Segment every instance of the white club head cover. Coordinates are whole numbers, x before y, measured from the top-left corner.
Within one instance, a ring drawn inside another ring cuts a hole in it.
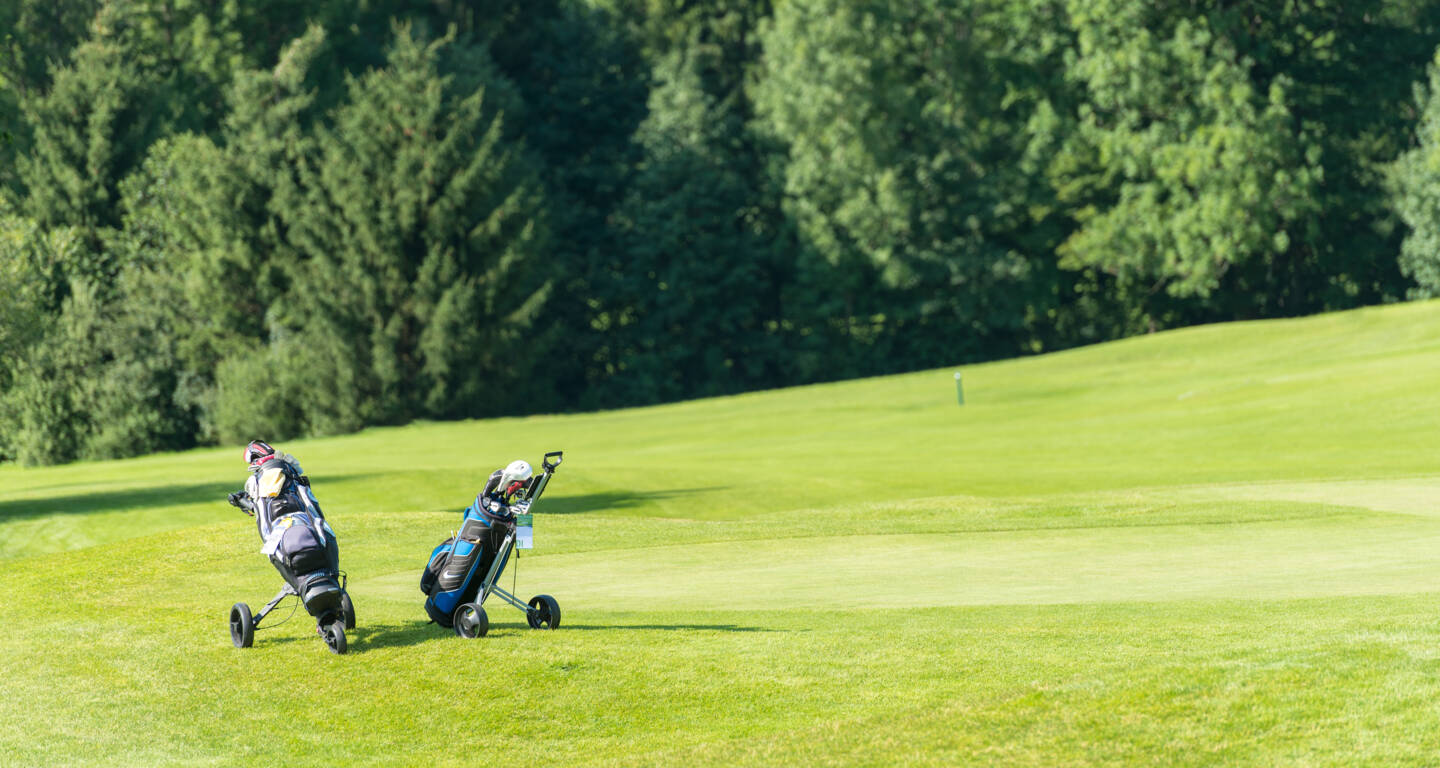
[[[498,487],[502,492],[515,482],[522,482],[527,480],[533,475],[532,466],[523,460],[517,460],[512,462],[503,469]]]

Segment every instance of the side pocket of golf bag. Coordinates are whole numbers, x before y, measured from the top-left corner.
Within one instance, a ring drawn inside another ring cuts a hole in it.
[[[297,522],[284,531],[276,553],[293,573],[297,575],[330,568],[330,560],[326,553],[325,544],[317,537],[313,528],[306,522]]]
[[[328,534],[323,542],[308,522],[297,521],[285,530],[272,558],[276,566],[296,590],[309,613],[318,617],[337,608],[341,597],[341,590],[336,577],[331,549],[336,543]]]
[[[453,548],[454,539],[452,536],[434,550],[426,568],[422,572],[420,582],[420,590],[427,596],[432,595],[435,591],[440,572],[448,561]]]

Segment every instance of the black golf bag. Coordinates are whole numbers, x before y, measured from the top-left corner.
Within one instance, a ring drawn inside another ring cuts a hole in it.
[[[323,520],[317,520],[307,512],[296,512],[275,520],[275,526],[282,529],[274,552],[269,555],[272,564],[300,598],[308,613],[319,619],[338,610],[344,593],[339,580],[338,542]]]
[[[333,653],[344,654],[348,648],[344,631],[355,627],[354,607],[345,589],[345,575],[339,569],[338,543],[309,487],[309,482],[290,457],[266,463],[247,482],[245,491],[229,494],[229,502],[253,515],[264,543],[261,553],[266,555],[285,581],[285,587],[255,615],[246,603],[237,603],[232,607],[229,621],[232,640],[238,648],[251,648],[255,628],[286,597],[296,595],[317,623],[317,631]]]

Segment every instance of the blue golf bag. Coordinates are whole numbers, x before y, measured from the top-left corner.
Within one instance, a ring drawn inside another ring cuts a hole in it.
[[[478,497],[464,512],[462,527],[456,536],[448,539],[433,550],[426,568],[421,577],[421,589],[428,597],[425,603],[426,612],[433,621],[448,628],[453,626],[456,609],[463,604],[480,602],[477,598],[492,570],[491,582],[502,573],[512,549],[516,518],[505,509],[498,514],[485,508],[482,495]]]
[[[517,522],[508,505],[495,503],[491,497],[497,477],[493,475],[486,487],[464,511],[460,531],[433,550],[420,579],[420,590],[426,595],[425,610],[432,621],[466,638],[483,637],[488,630],[488,617],[481,606],[492,593],[525,613],[531,628],[554,628],[559,626],[560,610],[557,602],[548,595],[536,595],[527,604],[496,585],[515,547]],[[517,498],[532,503],[538,499],[563,457],[563,452],[546,453],[542,463],[543,473],[532,477]]]

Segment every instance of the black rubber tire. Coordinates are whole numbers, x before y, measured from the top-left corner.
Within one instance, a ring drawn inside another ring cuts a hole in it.
[[[348,592],[344,592],[341,597],[340,608],[343,615],[346,630],[352,630],[356,627],[355,610],[353,604]]]
[[[343,618],[338,618],[329,623],[321,625],[319,629],[323,640],[331,652],[337,654],[346,654],[348,647]]]
[[[488,632],[489,627],[488,616],[482,606],[474,603],[464,603],[457,607],[452,617],[453,629],[458,636],[468,639],[484,637]]]
[[[538,595],[531,598],[529,602],[530,609],[526,613],[527,622],[532,629],[555,629],[560,626],[561,618],[561,612],[557,601],[549,595]]]
[[[237,648],[247,648],[252,647],[254,634],[254,622],[251,611],[248,605],[244,603],[237,603],[231,609],[229,622],[232,641]]]

